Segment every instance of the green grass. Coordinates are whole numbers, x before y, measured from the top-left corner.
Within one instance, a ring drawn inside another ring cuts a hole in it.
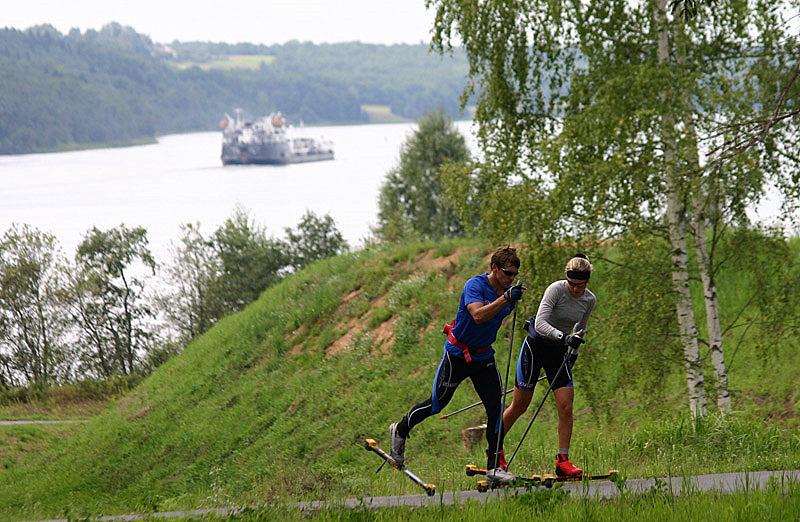
[[[226,517],[211,516],[205,519],[247,522],[259,522],[271,520],[368,521],[373,522],[402,520],[475,521],[517,520],[522,517],[553,522],[572,522],[578,520],[597,522],[627,520],[665,520],[683,522],[694,522],[698,520],[733,521],[763,520],[768,521],[796,520],[800,509],[800,490],[796,483],[782,484],[775,482],[764,488],[735,494],[722,494],[710,492],[689,492],[676,497],[666,487],[654,488],[651,492],[607,500],[571,498],[560,491],[538,490],[512,495],[502,501],[474,502],[454,506],[442,504],[423,508],[386,508],[378,510],[345,510],[337,508],[322,510],[312,514],[285,507],[269,507],[249,509],[235,515]]]
[[[15,520],[91,516],[326,499],[421,493],[404,475],[389,470],[375,475],[379,459],[359,445],[368,436],[387,446],[386,427],[428,394],[442,348],[441,324],[451,321],[465,279],[486,270],[490,250],[485,243],[465,240],[438,244],[426,242],[371,249],[321,261],[275,285],[241,313],[227,317],[126,395],[117,398],[89,424],[64,435],[64,441],[41,435],[37,459],[21,459],[0,474],[0,519]],[[618,305],[605,291],[610,279],[599,274],[591,283],[600,296],[596,332],[580,358],[576,389],[576,422],[571,455],[586,471],[603,472],[613,467],[629,478],[800,467],[800,442],[794,410],[765,422],[762,411],[779,411],[793,391],[799,357],[787,337],[779,347],[783,368],[760,364],[734,364],[731,370],[735,415],[688,419],[682,365],[664,367],[662,379],[646,388],[636,383],[642,368],[625,366],[634,347],[601,332]],[[467,450],[461,442],[461,429],[486,422],[480,407],[443,421],[431,418],[416,428],[406,446],[408,466],[442,491],[474,489],[475,481],[464,474],[464,464],[484,461],[482,445]],[[517,471],[528,473],[552,472],[556,439],[556,415],[550,400],[539,416],[513,464]],[[551,502],[531,499],[486,506],[355,514],[331,512],[319,516],[354,517],[456,516],[467,509],[468,519],[531,512],[530,502]],[[657,514],[661,502],[635,501],[583,504],[560,499],[553,510],[569,509],[570,516],[585,519],[593,512]],[[510,324],[502,327],[495,347],[502,376],[508,360]],[[468,381],[463,384],[446,410],[452,411],[478,400]],[[525,415],[507,438],[507,454],[514,448],[528,421]],[[593,397],[590,376],[602,379],[607,396]],[[736,360],[756,360],[746,336]],[[538,297],[526,298],[516,324],[538,304]],[[750,399],[759,382],[765,395],[757,405]],[[516,331],[512,359],[516,358],[522,331]],[[545,390],[539,387],[533,399],[536,405]],[[720,497],[720,505],[737,501]]]
[[[410,122],[411,120],[395,114],[391,112],[391,108],[389,106],[381,105],[362,105],[361,107],[362,111],[366,113],[369,119],[369,123],[391,123]]]
[[[70,384],[40,388],[35,386],[27,388],[18,388],[0,391],[0,420],[39,420],[88,419],[102,412],[112,399],[121,397],[137,386],[142,381],[140,376],[129,376],[100,380],[85,380]]]
[[[181,62],[176,65],[180,69],[188,69],[192,67],[198,67],[206,72],[212,69],[257,69],[262,65],[268,65],[275,61],[275,57],[267,54],[230,54],[232,55],[221,56],[211,60],[203,62]]]
[[[177,63],[177,67],[181,69],[187,69],[193,67],[197,67],[203,70],[221,69],[225,70],[236,69],[258,69],[262,64],[269,65],[275,60],[275,57],[270,55],[226,55],[208,61],[200,62],[189,61]]]
[[[55,448],[83,427],[79,424],[68,424],[36,424],[8,425],[0,426],[0,473],[13,469],[31,464],[40,464],[42,457],[49,450]]]

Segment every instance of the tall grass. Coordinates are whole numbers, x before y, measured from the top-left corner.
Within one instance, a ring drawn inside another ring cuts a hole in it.
[[[49,386],[33,385],[26,387],[18,387],[0,390],[0,419],[37,420],[91,417],[99,413],[109,401],[127,394],[141,382],[142,376],[131,375],[99,379],[89,379],[67,384]]]

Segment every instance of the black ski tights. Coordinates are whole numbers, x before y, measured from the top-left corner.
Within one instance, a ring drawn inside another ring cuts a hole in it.
[[[456,388],[465,378],[470,377],[487,413],[487,425],[486,436],[489,449],[486,469],[497,467],[497,455],[494,450],[498,447],[498,434],[502,438],[501,415],[501,399],[502,387],[501,380],[494,358],[468,363],[463,359],[445,351],[435,377],[435,384],[431,397],[413,407],[397,426],[398,434],[406,439],[412,428],[430,416],[440,412],[451,400]],[[502,439],[501,440],[499,448],[502,450]]]

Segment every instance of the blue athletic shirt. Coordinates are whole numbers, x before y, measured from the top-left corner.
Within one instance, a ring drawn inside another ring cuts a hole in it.
[[[488,279],[488,274],[482,274],[469,279],[465,284],[462,292],[456,318],[456,323],[452,333],[458,341],[473,348],[479,348],[490,346],[495,341],[498,330],[504,318],[514,310],[510,304],[506,304],[495,316],[481,324],[476,324],[466,306],[476,301],[484,305],[494,302],[499,296],[495,291]],[[490,349],[482,353],[471,352],[472,359],[476,361],[486,360],[494,357],[494,349]],[[461,349],[446,340],[445,345],[446,351],[463,359],[463,354]]]

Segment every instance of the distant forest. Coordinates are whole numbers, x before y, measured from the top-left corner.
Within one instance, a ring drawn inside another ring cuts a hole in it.
[[[453,118],[459,117],[458,106],[468,68],[462,52],[446,58],[429,52],[427,45],[375,45],[358,43],[322,44],[291,42],[281,45],[228,44],[193,42],[156,43],[131,28],[112,23],[98,31],[74,29],[65,35],[48,24],[24,30],[0,28],[0,154],[26,153],[74,146],[120,142],[183,131],[216,130],[223,115],[241,107],[246,116],[258,116],[279,110],[293,123],[352,123],[368,121],[363,105],[387,105],[395,115],[413,119],[441,107]],[[213,67],[220,60],[249,55],[269,58],[251,67]]]

